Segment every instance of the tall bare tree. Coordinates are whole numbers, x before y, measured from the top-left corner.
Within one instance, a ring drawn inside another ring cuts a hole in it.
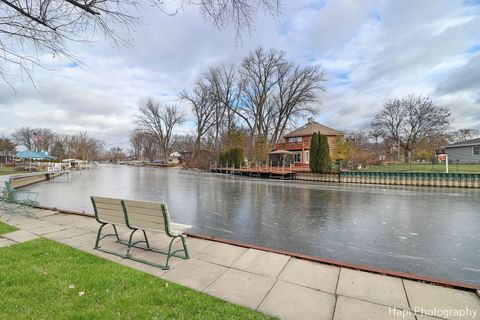
[[[167,163],[171,147],[171,139],[174,127],[179,124],[183,123],[184,117],[177,105],[163,105],[151,98],[146,100],[145,104],[139,107],[139,113],[137,116],[137,125],[144,130],[149,132],[155,136],[163,152],[165,163]]]
[[[240,92],[238,86],[236,71],[235,67],[232,65],[228,67],[224,65],[221,66],[211,67],[204,77],[209,86],[215,106],[214,123],[214,147],[217,151],[220,140],[220,134],[227,135],[235,128],[236,117],[234,112],[238,106]]]
[[[261,136],[266,136],[269,130],[268,123],[272,111],[270,98],[272,97],[276,86],[278,82],[278,67],[284,63],[284,52],[272,49],[267,52],[261,46],[253,51],[243,59],[240,70],[241,84],[240,83],[241,93],[241,103],[235,111],[239,117],[243,119],[251,131],[252,139],[252,144],[255,144],[255,138]]]
[[[202,137],[216,124],[214,120],[216,108],[215,109],[216,104],[212,97],[210,88],[209,88],[208,84],[204,83],[201,78],[196,84],[193,90],[189,92],[185,90],[180,94],[180,98],[187,101],[191,104],[195,118],[196,126],[196,137],[193,157],[195,157],[195,153],[200,149]]]
[[[404,161],[408,163],[410,155],[415,148],[418,142],[427,137],[443,133],[447,130],[450,122],[450,112],[448,108],[436,105],[429,97],[411,95],[401,98],[395,98],[385,102],[383,110],[377,114],[371,124],[373,129],[382,132],[385,136],[390,138],[397,142],[400,147],[404,149]]]
[[[282,134],[293,119],[306,113],[315,113],[314,107],[318,102],[318,93],[325,90],[321,83],[325,81],[325,71],[318,65],[303,67],[289,63],[283,63],[278,66],[278,73],[277,92],[274,96],[273,103],[274,103],[273,123],[273,132],[270,140],[272,144],[277,143]]]
[[[279,13],[280,4],[278,0],[205,0],[201,1],[185,0],[176,1],[172,0],[163,1],[153,0],[141,1],[129,0],[0,0],[0,59],[3,63],[0,67],[0,76],[9,84],[3,64],[15,64],[30,77],[31,65],[42,65],[38,53],[46,52],[55,56],[62,56],[73,60],[77,60],[68,48],[68,42],[79,42],[95,40],[101,34],[116,43],[125,42],[138,21],[138,17],[132,15],[136,8],[143,5],[154,6],[167,15],[174,15],[185,6],[198,6],[206,19],[211,22],[218,28],[223,28],[229,25],[233,25],[237,31],[238,36],[242,30],[250,31],[253,26],[255,12],[260,9],[275,15]],[[167,11],[166,7],[177,6],[173,11]],[[37,51],[37,55],[30,53],[32,49]]]

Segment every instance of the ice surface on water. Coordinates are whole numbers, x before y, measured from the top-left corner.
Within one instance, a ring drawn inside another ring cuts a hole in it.
[[[168,204],[174,221],[193,225],[195,232],[326,258],[446,279],[480,284],[480,278],[477,270],[480,265],[480,212],[480,190],[388,186],[309,183],[305,182],[263,180],[156,168],[101,165],[99,169],[76,175],[70,175],[27,187],[38,192],[40,201],[44,205],[80,211],[92,212],[89,196],[96,195],[154,201],[163,201]]]

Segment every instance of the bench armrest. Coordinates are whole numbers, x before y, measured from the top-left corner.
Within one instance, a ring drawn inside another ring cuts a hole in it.
[[[182,234],[189,229],[193,227],[190,225],[188,225],[176,223],[171,222],[170,224],[170,228],[172,232],[172,233],[177,234]]]

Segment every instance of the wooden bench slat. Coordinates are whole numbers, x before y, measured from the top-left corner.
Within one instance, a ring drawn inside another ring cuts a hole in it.
[[[132,200],[123,200],[126,206],[130,207],[154,209],[156,209],[160,208],[163,203],[155,202],[142,201]]]

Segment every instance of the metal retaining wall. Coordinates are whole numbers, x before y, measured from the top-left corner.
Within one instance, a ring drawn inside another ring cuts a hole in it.
[[[296,173],[295,180],[350,183],[365,184],[399,185],[418,186],[445,187],[480,188],[480,174],[476,173],[428,173],[406,172],[341,172],[337,173],[318,174],[314,173]]]
[[[13,188],[17,188],[22,187],[33,184],[39,182],[49,180],[61,174],[59,173],[31,173],[33,174],[21,175],[15,175],[11,177],[10,181],[12,184]]]
[[[330,182],[340,182],[340,177],[338,173],[325,173],[327,174],[310,173],[299,172],[295,174],[295,180],[313,181]]]

